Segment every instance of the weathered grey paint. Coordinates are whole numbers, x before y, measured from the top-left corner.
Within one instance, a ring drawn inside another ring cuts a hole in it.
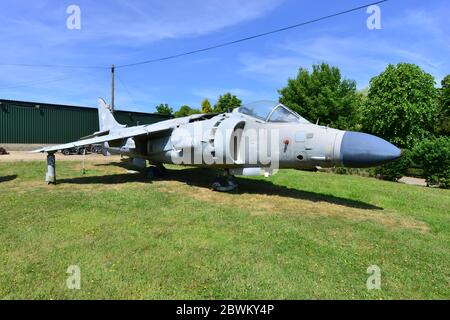
[[[104,101],[99,99],[100,126],[101,131],[84,140],[36,150],[36,152],[54,152],[62,149],[96,143],[107,143],[105,150],[139,159],[146,160],[153,164],[171,163],[182,164],[201,166],[211,166],[224,169],[234,169],[235,174],[254,174],[258,168],[267,175],[272,173],[273,169],[284,168],[309,169],[319,166],[324,167],[341,166],[358,167],[373,166],[394,160],[400,156],[400,150],[388,142],[371,135],[343,131],[310,123],[278,103],[271,113],[279,108],[292,113],[295,120],[287,122],[269,122],[241,112],[237,109],[231,113],[204,115],[196,115],[163,121],[156,124],[125,128],[117,123]],[[264,162],[263,155],[268,155],[277,161],[276,165]],[[234,148],[236,140],[243,147],[238,150]],[[135,160],[135,164],[143,165],[142,160]]]

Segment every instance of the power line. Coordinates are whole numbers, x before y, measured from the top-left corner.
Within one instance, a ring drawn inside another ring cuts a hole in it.
[[[0,63],[0,66],[13,67],[21,67],[42,68],[56,68],[77,69],[98,69],[96,70],[103,69],[107,69],[111,67],[99,66],[86,66],[78,65],[80,66],[72,65],[62,65],[42,64],[16,64]]]
[[[311,24],[332,18],[343,15],[353,12],[361,10],[373,5],[377,5],[389,1],[387,0],[383,0],[375,2],[336,13],[303,22],[293,25],[262,33],[232,41],[227,42],[204,48],[186,52],[163,57],[147,60],[144,61],[116,66],[116,68],[123,68],[130,67],[163,61],[177,58],[211,50],[232,45],[243,42],[262,37],[296,28]]]
[[[16,85],[12,85],[0,87],[0,90],[11,89],[13,89],[25,87],[31,87],[37,85],[55,82],[62,81],[73,77],[61,77],[63,78],[58,78],[43,80],[39,80],[23,83],[18,84]]]
[[[353,12],[361,10],[373,5],[377,5],[389,1],[387,0],[382,0],[374,2],[361,6],[355,7],[350,9],[325,16],[296,24],[262,33],[247,37],[199,49],[181,53],[158,58],[143,61],[134,63],[120,65],[115,67],[116,69],[136,66],[173,59],[198,53],[212,50],[232,45],[281,32],[304,26],[343,15]],[[43,68],[56,68],[79,69],[105,70],[111,68],[106,66],[80,65],[66,65],[44,64],[14,64],[0,63],[0,66],[22,67]],[[65,78],[60,78],[45,80],[40,80],[23,84],[4,87],[0,87],[0,90],[17,88],[43,84],[46,83],[61,81],[73,78],[74,77],[63,77]],[[118,79],[129,95],[131,95],[120,78]]]
[[[40,85],[50,83],[63,81],[73,79],[76,77],[74,76],[67,76],[63,77],[53,78],[48,79],[44,79],[33,81],[22,83],[6,86],[0,87],[0,91],[2,91],[8,89],[13,89],[27,87],[39,86]],[[93,73],[93,71],[88,71],[90,72],[85,72],[76,76],[77,77],[83,76],[86,75]]]
[[[390,1],[388,0],[382,0],[374,2],[365,5],[356,7],[343,11],[307,21],[281,28],[239,39],[219,44],[204,48],[167,56],[143,61],[116,66],[116,69],[136,66],[173,59],[185,56],[216,49],[266,36],[273,34],[282,32],[318,22],[364,9],[372,5],[376,5]],[[56,68],[79,69],[94,69],[99,70],[107,69],[111,68],[106,66],[80,65],[66,65],[44,64],[16,64],[0,63],[0,66],[21,67],[44,68]]]

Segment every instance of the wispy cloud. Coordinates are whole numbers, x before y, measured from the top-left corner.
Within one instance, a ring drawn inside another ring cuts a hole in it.
[[[71,31],[66,28],[66,7],[72,3],[47,0],[26,1],[22,0],[4,0],[0,5],[0,35],[0,60],[7,63],[93,65],[106,66],[113,62],[129,61],[145,51],[145,56],[155,54],[151,49],[155,42],[167,39],[189,39],[210,34],[222,29],[260,18],[275,9],[284,0],[213,0],[203,1],[199,0],[185,1],[180,0],[130,1],[100,1],[78,0],[73,3],[81,7],[81,31]],[[107,69],[87,76],[83,76],[83,70],[24,68],[0,67],[0,94],[4,97],[66,103],[85,103],[94,101],[98,95],[109,96],[109,77]],[[117,81],[117,103],[126,106],[141,104],[143,109],[152,108],[163,99],[154,97],[160,95],[173,96],[171,88],[158,88],[143,82],[145,77],[130,76],[130,80],[124,77],[126,85],[132,89],[124,88]],[[190,62],[199,65],[214,62],[214,58],[200,56]],[[51,81],[51,79],[71,78],[63,81]]]
[[[140,45],[157,41],[162,39],[198,36],[207,34],[218,30],[261,17],[277,7],[283,0],[248,0],[244,1],[234,0],[210,0],[206,1],[198,0],[185,1],[179,0],[137,1],[132,2],[115,0],[111,2],[80,0],[76,3],[81,9],[82,30],[78,32],[70,32],[64,27],[67,18],[66,7],[53,1],[43,0],[31,2],[19,0],[3,10],[2,19],[0,30],[5,35],[26,37],[31,40],[38,41],[48,45],[60,45],[71,42],[101,41],[105,43],[133,45]],[[25,13],[21,16],[10,16],[4,13],[12,10]]]
[[[406,10],[400,19],[396,18],[386,19],[383,30],[377,31],[367,31],[359,34],[348,36],[338,36],[332,34],[295,40],[289,39],[273,46],[271,53],[260,54],[249,52],[240,54],[241,73],[254,78],[263,77],[278,84],[284,83],[288,77],[294,77],[297,73],[299,67],[308,68],[313,64],[324,61],[340,67],[343,72],[344,76],[349,75],[357,81],[360,87],[367,86],[370,78],[381,72],[389,63],[408,62],[417,64],[427,72],[432,73],[439,81],[450,68],[450,61],[446,57],[450,56],[450,37],[442,23],[446,19],[438,10],[429,12]],[[419,38],[416,33],[424,33]]]
[[[110,34],[130,40],[149,42],[166,38],[172,38],[203,35],[217,30],[261,17],[272,10],[281,3],[281,0],[249,0],[245,1],[231,0],[226,1],[216,0],[203,1],[199,0],[191,1],[167,1],[155,2],[143,1],[136,5],[132,5],[128,2],[118,1],[117,4],[121,13],[114,20],[116,25],[111,25],[111,22],[97,25],[107,37]],[[130,7],[135,14],[134,19],[130,21]]]

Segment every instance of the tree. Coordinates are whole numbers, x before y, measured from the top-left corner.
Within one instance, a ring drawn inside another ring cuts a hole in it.
[[[362,100],[363,95],[357,92],[356,87],[356,82],[352,80],[343,79],[338,68],[322,63],[323,64],[313,65],[313,69],[311,73],[306,69],[300,68],[296,79],[289,79],[286,87],[278,91],[280,95],[280,102],[292,109],[310,121],[315,122],[318,118],[320,124],[332,126],[341,129],[350,129],[354,127],[356,122],[356,115]]]
[[[438,134],[443,135],[450,136],[450,75],[447,75],[441,82],[442,87],[439,91],[439,121],[437,130],[436,130]]]
[[[173,113],[173,109],[167,104],[161,104],[157,106],[156,105],[156,110],[158,114],[168,115],[172,115]]]
[[[242,102],[242,101],[235,96],[230,93],[224,93],[226,94],[220,96],[217,102],[214,106],[214,112],[222,113],[227,112],[233,110],[233,109],[241,106]]]
[[[212,113],[213,111],[210,103],[208,99],[204,99],[201,104],[202,109],[202,113]]]
[[[413,162],[418,165],[423,169],[423,173],[426,180],[429,185],[437,185],[444,188],[450,188],[450,137],[446,137],[442,136],[442,137],[427,139],[420,141],[414,148],[412,152],[413,158]]]
[[[402,148],[412,148],[417,140],[421,140],[430,135],[434,128],[438,114],[437,105],[437,92],[433,76],[425,72],[419,67],[413,64],[400,63],[395,66],[390,64],[383,73],[371,79],[369,91],[363,111],[363,130],[381,137],[393,143]]]
[[[193,114],[197,114],[201,113],[200,110],[196,109],[193,109],[186,105],[182,105],[179,110],[174,113],[175,117],[180,118],[178,117],[183,117],[192,115]]]

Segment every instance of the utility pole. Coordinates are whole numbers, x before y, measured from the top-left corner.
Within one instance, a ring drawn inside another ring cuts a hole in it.
[[[114,86],[115,86],[114,82],[115,78],[115,68],[114,63],[111,68],[112,83],[111,98],[111,112],[114,112],[115,106],[114,107],[115,101],[115,90]]]

